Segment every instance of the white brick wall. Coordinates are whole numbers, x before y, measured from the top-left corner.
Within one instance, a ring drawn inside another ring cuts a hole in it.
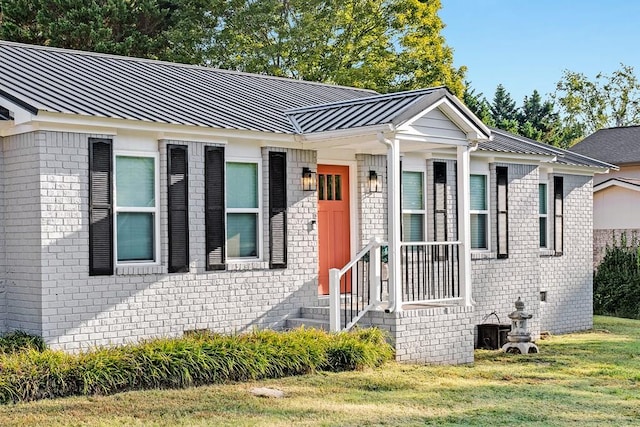
[[[472,363],[474,359],[474,338],[473,307],[437,307],[433,308],[415,309],[400,312],[389,313],[381,312],[369,312],[360,323],[369,326],[376,326],[389,332],[396,352],[396,360],[405,363],[456,364]]]
[[[0,334],[6,330],[6,326],[5,322],[7,305],[6,304],[6,272],[5,231],[5,219],[4,208],[5,204],[4,199],[4,179],[0,179],[0,273]],[[4,157],[3,144],[4,138],[0,137],[0,178],[5,168],[4,165]]]
[[[9,330],[18,329],[41,335],[41,294],[40,290],[41,270],[40,232],[41,228],[40,191],[39,165],[41,161],[39,153],[45,137],[42,133],[30,133],[3,138],[3,161],[2,175],[4,199],[2,203],[6,265],[5,280],[6,317],[5,326]]]
[[[359,240],[364,247],[373,237],[378,237],[385,241],[387,238],[387,191],[388,186],[387,175],[386,156],[382,155],[377,155],[357,154],[357,197],[358,215],[360,228],[359,233]],[[370,192],[369,173],[372,170],[376,172],[382,185],[380,192]]]
[[[529,165],[501,164],[490,164],[490,201],[491,253],[485,257],[473,257],[472,265],[473,297],[476,303],[475,312],[475,324],[483,323],[482,319],[491,312],[496,311],[502,323],[510,323],[507,315],[515,310],[514,302],[520,297],[525,304],[525,309],[534,317],[528,322],[535,337],[539,334],[540,322],[539,298],[540,252],[539,248],[538,191],[539,177],[537,167]],[[495,252],[497,245],[496,218],[496,189],[495,166],[508,166],[508,218],[509,226],[508,235],[509,253],[507,259],[497,259]]]
[[[283,327],[286,317],[297,314],[300,307],[317,301],[317,231],[311,222],[316,218],[316,194],[301,191],[300,172],[303,166],[316,167],[315,152],[287,149],[288,173],[288,269],[268,270],[268,252],[261,262],[229,266],[229,271],[209,272],[204,271],[204,147],[200,142],[160,141],[161,217],[162,267],[119,268],[114,276],[88,277],[88,137],[94,135],[48,132],[39,132],[4,139],[5,158],[11,161],[4,177],[6,196],[6,226],[12,230],[6,233],[9,271],[7,327],[42,334],[49,345],[71,351],[92,346],[126,342],[158,335],[180,335],[184,330],[208,328],[221,332],[235,332],[257,327]],[[184,274],[167,274],[166,169],[166,142],[189,145],[190,236],[191,270]],[[267,201],[265,197],[264,231],[268,232]],[[263,158],[267,159],[269,148],[263,148]],[[265,177],[268,170],[266,160],[263,166]],[[269,181],[263,178],[265,192]],[[268,251],[268,238],[263,247]]]
[[[264,261],[229,265],[229,271],[205,272],[204,207],[204,143],[160,140],[161,206],[161,266],[119,268],[115,276],[88,277],[88,138],[95,135],[54,132],[37,132],[4,138],[2,142],[2,218],[5,268],[4,295],[7,309],[3,316],[0,283],[0,320],[5,317],[5,329],[21,329],[41,334],[51,346],[73,351],[90,346],[125,342],[158,335],[180,335],[184,330],[206,328],[222,332],[238,332],[254,327],[283,327],[286,318],[296,315],[300,307],[317,303],[317,202],[315,193],[301,191],[301,167],[316,168],[316,155],[313,151],[287,150],[288,172],[288,269],[268,270],[267,164],[269,147],[262,148],[264,197],[263,203]],[[467,332],[494,309],[505,323],[516,298],[521,296],[533,317],[531,324],[535,337],[541,329],[557,333],[591,327],[591,178],[565,174],[565,255],[541,259],[538,244],[538,171],[535,166],[509,165],[509,259],[499,261],[492,253],[472,262],[476,308],[447,309],[396,316],[389,327],[401,349],[399,358],[437,363],[468,361],[468,354],[450,348],[467,349],[474,342]],[[166,146],[170,142],[189,146],[190,272],[167,275]],[[363,244],[376,234],[386,238],[386,161],[384,156],[357,155],[359,238]],[[455,239],[456,210],[454,162],[447,159],[450,239]],[[375,170],[382,178],[383,192],[368,193],[368,170]],[[428,219],[432,217],[432,161],[427,162]],[[495,249],[495,197],[491,197],[492,245]],[[495,195],[495,163],[491,167],[490,194]],[[548,303],[539,304],[539,291],[547,291]]]
[[[564,252],[562,256],[541,258],[540,269],[540,291],[547,291],[547,302],[541,303],[542,330],[554,333],[563,333],[591,328],[593,319],[593,278],[592,273],[593,257],[592,246],[593,242],[592,191],[592,181],[590,177],[571,175],[562,175],[564,179]]]

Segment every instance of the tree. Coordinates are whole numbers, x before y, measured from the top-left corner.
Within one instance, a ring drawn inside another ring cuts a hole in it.
[[[211,13],[211,6],[209,0],[69,0],[3,0],[0,18],[0,39],[42,45],[191,63],[203,63],[203,42],[209,37],[209,33],[215,24],[215,13]]]
[[[440,1],[402,0],[234,0],[225,2],[216,31],[208,42],[208,64],[217,67],[374,89],[383,92],[446,84],[458,96],[462,96],[465,67],[453,67],[453,54],[440,33],[443,25],[436,12],[440,9]]]
[[[516,133],[518,132],[518,127],[516,103],[511,97],[502,84],[499,84],[496,89],[493,100],[490,106],[493,119],[497,127],[501,129]]]
[[[640,123],[640,83],[634,73],[633,67],[621,64],[620,68],[609,75],[598,73],[594,80],[589,80],[584,74],[566,70],[564,71],[561,79],[557,84],[554,96],[560,107],[563,118],[569,126],[579,131],[581,136],[588,135],[604,127],[623,126]]]
[[[21,42],[206,65],[251,72],[374,89],[383,92],[446,84],[457,96],[462,96],[465,67],[454,68],[452,51],[446,44],[440,32],[444,26],[437,14],[441,1],[404,0],[3,0],[0,18],[0,38]]]
[[[522,106],[517,113],[517,118],[519,125],[519,133],[524,136],[533,139],[549,143],[553,145],[558,145],[562,142],[558,140],[560,133],[562,125],[559,119],[559,114],[555,111],[553,102],[549,100],[542,101],[542,98],[537,90],[534,90],[531,96],[525,96]]]
[[[475,89],[471,88],[471,83],[465,81],[465,88],[462,99],[463,103],[484,123],[489,126],[495,126],[495,122],[492,117],[490,105],[482,93],[476,93]]]

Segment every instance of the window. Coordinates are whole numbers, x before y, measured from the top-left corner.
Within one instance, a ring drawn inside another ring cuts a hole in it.
[[[539,186],[539,243],[540,248],[548,248],[548,229],[547,225],[548,221],[548,187],[546,183],[540,183]]]
[[[470,176],[470,192],[471,198],[470,202],[471,224],[471,249],[488,249],[488,212],[487,189],[487,175],[474,174]]]
[[[424,230],[425,214],[424,191],[424,176],[422,172],[406,171],[402,171],[402,240],[406,242],[425,241],[425,235]]]
[[[157,185],[158,181],[156,164],[157,160],[157,155],[126,153],[128,154],[116,154],[115,163],[115,216],[116,257],[117,263],[143,262],[158,262],[158,218],[159,202]]]
[[[259,226],[260,222],[258,168],[258,163],[240,162],[226,162],[226,186],[227,256],[231,258],[259,258]]]

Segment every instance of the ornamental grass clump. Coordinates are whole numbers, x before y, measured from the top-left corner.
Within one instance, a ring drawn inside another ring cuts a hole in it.
[[[105,395],[127,390],[161,388],[181,388],[197,385],[280,377],[303,374],[321,370],[337,371],[377,366],[394,355],[382,331],[373,329],[344,333],[332,334],[317,330],[301,328],[283,333],[266,330],[231,336],[205,332],[190,334],[181,338],[160,338],[117,347],[99,348],[74,355],[57,351],[28,348],[22,351],[0,354],[0,402],[15,402],[74,395]]]

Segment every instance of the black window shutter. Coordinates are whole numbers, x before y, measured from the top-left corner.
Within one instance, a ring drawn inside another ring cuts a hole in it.
[[[555,254],[559,256],[563,254],[563,208],[564,200],[563,177],[554,177],[554,246]]]
[[[447,181],[447,168],[445,162],[433,162],[434,184],[434,241],[442,242],[447,240],[447,191],[446,187]]]
[[[108,139],[94,138],[89,138],[89,276],[112,275],[114,270],[113,259],[113,222],[112,189],[112,141]]]
[[[269,152],[269,225],[270,247],[270,268],[274,269],[287,267],[287,199],[286,195],[287,191],[286,178],[286,153],[282,152]]]
[[[497,258],[508,258],[508,167],[496,167],[497,195]]]
[[[167,162],[168,208],[169,249],[168,268],[169,273],[182,272],[187,272],[189,269],[189,247],[188,192],[188,147],[183,145],[167,145]]]
[[[225,166],[224,161],[225,155],[223,147],[213,147],[209,146],[205,148],[205,223],[206,245],[206,270],[222,270],[226,269],[225,260]]]

